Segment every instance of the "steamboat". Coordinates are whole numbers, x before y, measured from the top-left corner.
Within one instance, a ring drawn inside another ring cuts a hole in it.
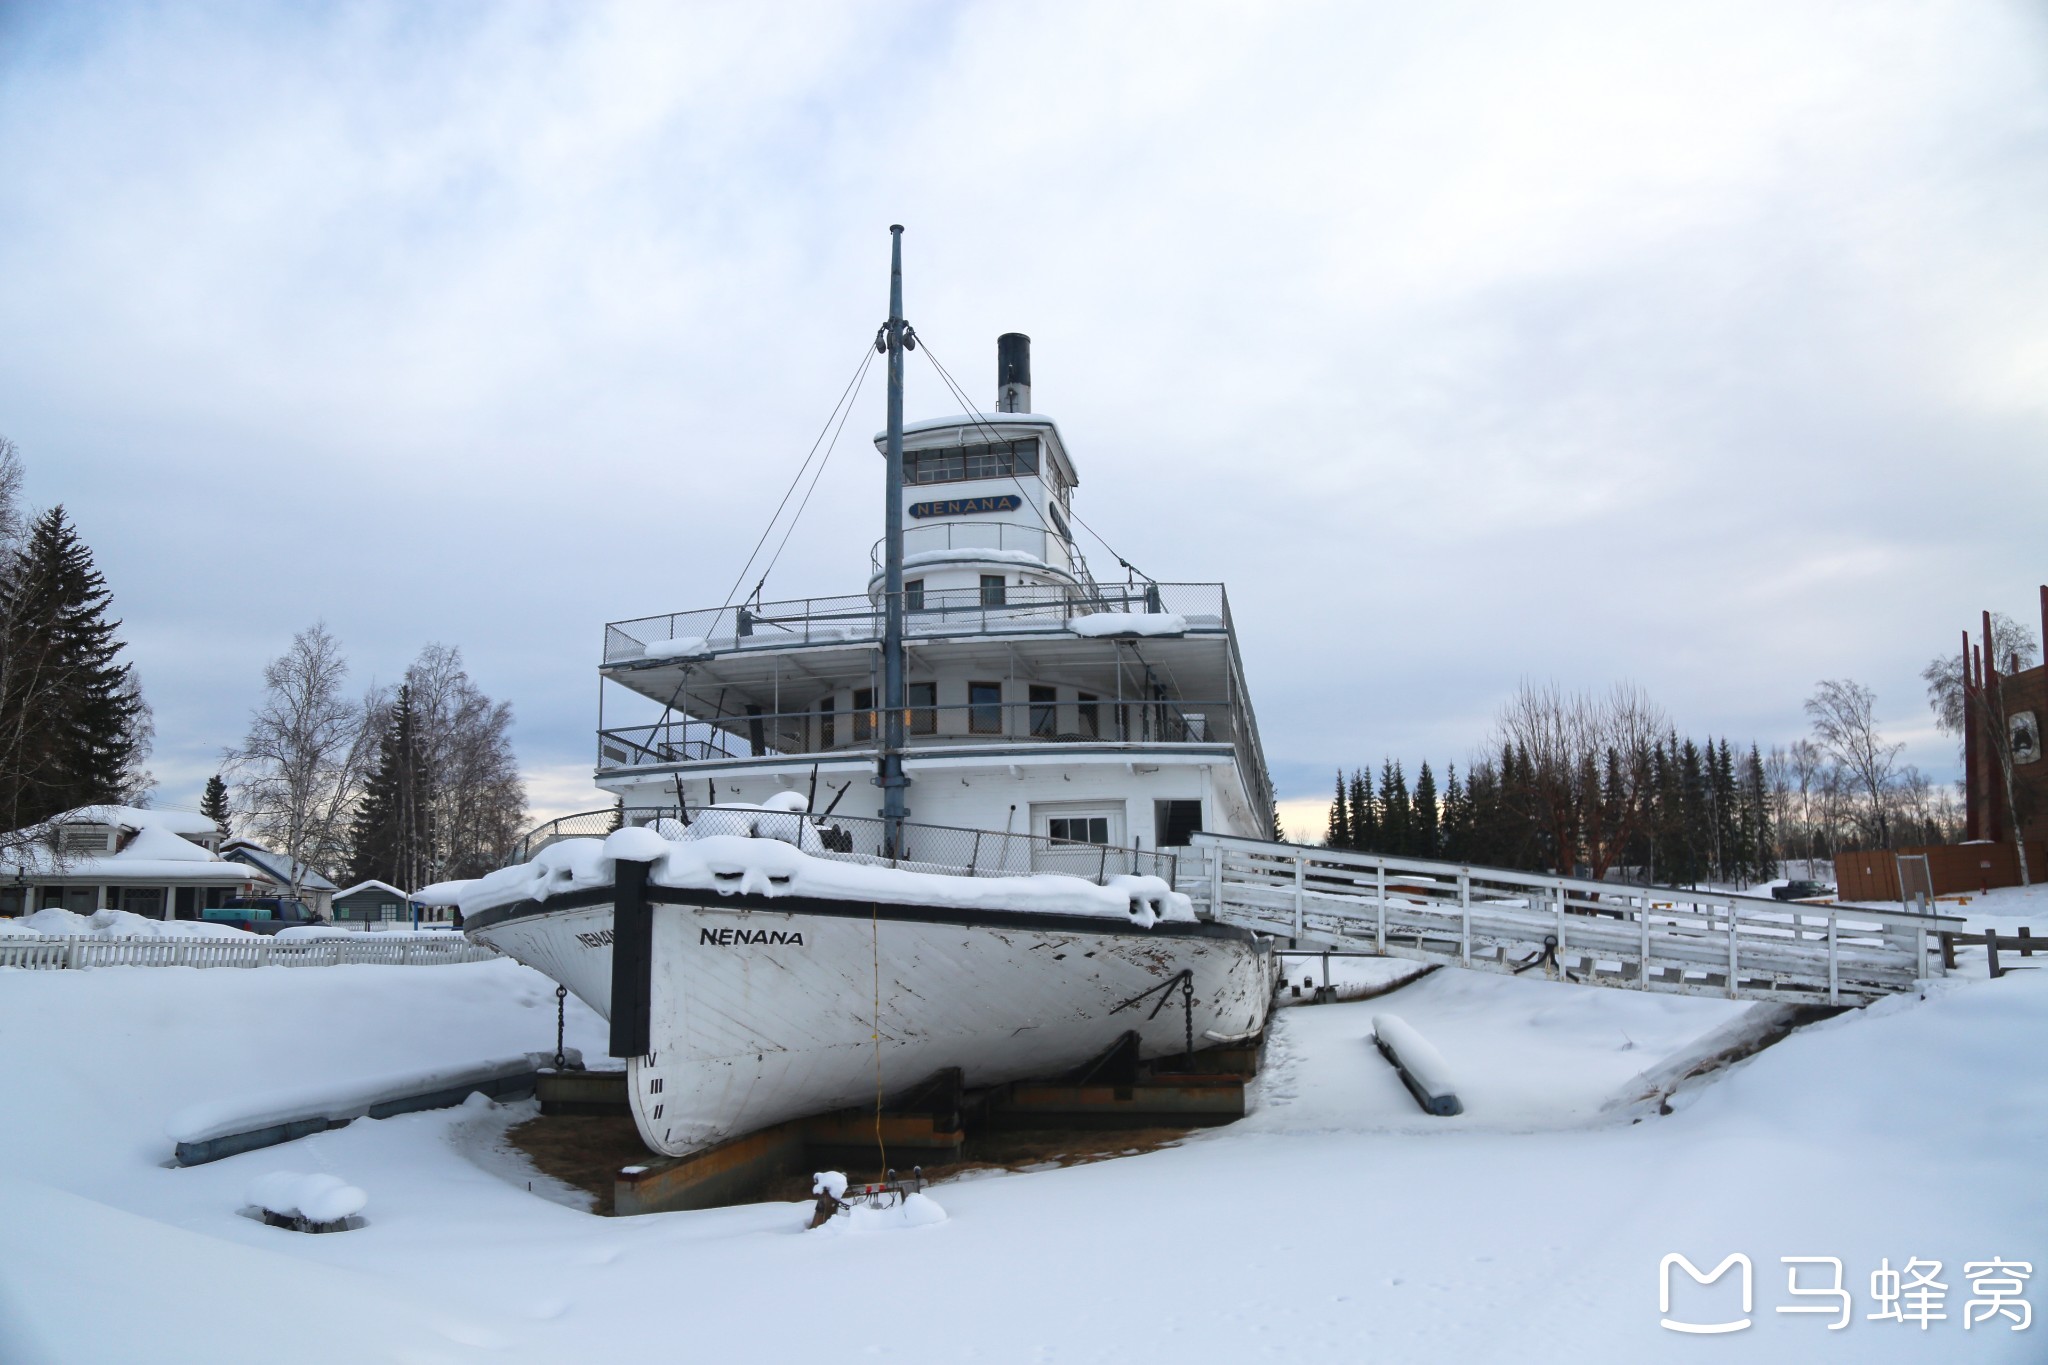
[[[724,606],[607,624],[601,661],[596,780],[618,807],[544,825],[506,869],[454,889],[469,936],[553,977],[608,1019],[641,1136],[653,1151],[679,1156],[788,1119],[887,1099],[951,1069],[969,1087],[1061,1074],[1133,1033],[1142,1058],[1243,1041],[1263,1030],[1274,989],[1272,955],[1247,931],[1199,917],[1175,886],[1188,837],[1201,830],[1270,838],[1272,797],[1223,585],[1095,579],[1074,539],[1077,461],[1057,423],[1032,409],[1029,338],[1000,337],[996,410],[905,423],[902,372],[918,338],[902,315],[901,228],[892,228],[891,309],[875,345],[887,359],[884,531],[859,594]]]

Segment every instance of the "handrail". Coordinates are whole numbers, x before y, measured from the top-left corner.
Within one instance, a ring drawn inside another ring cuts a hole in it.
[[[881,610],[871,595],[859,594],[702,609],[607,623],[603,666],[624,668],[788,644],[871,644],[882,638]],[[1108,611],[1177,614],[1186,619],[1190,633],[1227,633],[1230,627],[1221,583],[1135,583],[1124,585],[1009,585],[1001,602],[988,601],[977,587],[926,590],[922,606],[906,612],[906,632],[912,636],[1001,634],[1061,630],[1070,619]]]
[[[885,820],[871,817],[810,814],[731,806],[711,808],[721,822],[745,820],[757,835],[796,845],[815,856],[957,876],[982,877],[1019,876],[1053,872],[1079,876],[1101,883],[1120,875],[1154,875],[1173,885],[1178,874],[1178,852],[1052,839],[1044,836],[904,822],[904,843],[892,852]],[[561,817],[534,830],[515,844],[510,863],[523,862],[551,843],[570,837],[599,837],[613,828],[619,814],[617,807]],[[706,811],[669,808],[632,808],[628,813],[640,825],[666,818],[684,823],[704,817]]]
[[[906,729],[911,749],[1019,741],[1084,744],[1203,744],[1235,742],[1237,709],[1218,699],[1118,698],[1108,694],[1091,700],[975,702],[911,706]],[[703,717],[678,715],[657,722],[599,730],[599,769],[771,756],[860,754],[871,751],[879,740],[881,712],[869,710],[810,710]]]

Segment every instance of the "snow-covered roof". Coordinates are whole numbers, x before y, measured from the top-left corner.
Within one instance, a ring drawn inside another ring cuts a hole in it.
[[[298,872],[297,883],[304,891],[335,891],[335,884],[308,865],[295,863],[283,855],[245,838],[234,838],[224,843],[220,849],[225,857],[260,868],[282,885],[292,885],[294,869]]]
[[[213,820],[197,813],[178,810],[145,808],[107,804],[80,807],[52,817],[47,823],[54,825],[95,824],[109,825],[132,831],[161,830],[177,836],[200,836],[218,833],[218,828]]]
[[[396,897],[402,901],[410,899],[409,893],[380,880],[373,879],[363,881],[336,893],[335,900],[343,900],[360,892],[369,891],[380,891]]]
[[[260,868],[226,860],[175,832],[167,823],[145,822],[117,853],[60,857],[44,842],[22,848],[0,867],[0,877],[60,879],[68,883],[235,886],[270,877]],[[118,823],[131,828],[124,820],[103,814],[87,819],[59,820],[68,824]],[[102,807],[99,811],[130,809]],[[215,828],[207,820],[205,830]]]

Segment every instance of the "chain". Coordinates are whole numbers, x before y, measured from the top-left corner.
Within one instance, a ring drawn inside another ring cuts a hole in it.
[[[1182,974],[1180,985],[1184,1012],[1185,1054],[1184,1065],[1191,1068],[1193,1051],[1192,1016],[1192,999],[1193,995],[1192,974],[1189,970]]]
[[[565,1021],[565,1004],[568,991],[566,985],[558,985],[555,993],[557,1001],[557,1041],[553,1061],[556,1071],[564,1070],[566,1063],[564,1043]]]

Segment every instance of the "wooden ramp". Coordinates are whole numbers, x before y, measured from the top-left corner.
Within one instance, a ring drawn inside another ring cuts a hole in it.
[[[1177,883],[1205,916],[1284,940],[1296,949],[1384,955],[1497,972],[1535,972],[1592,985],[1806,1004],[1861,1005],[1944,973],[1938,936],[1963,928],[1961,919],[1899,911],[1792,903],[1718,892],[1584,880],[1199,833],[1179,868]]]

